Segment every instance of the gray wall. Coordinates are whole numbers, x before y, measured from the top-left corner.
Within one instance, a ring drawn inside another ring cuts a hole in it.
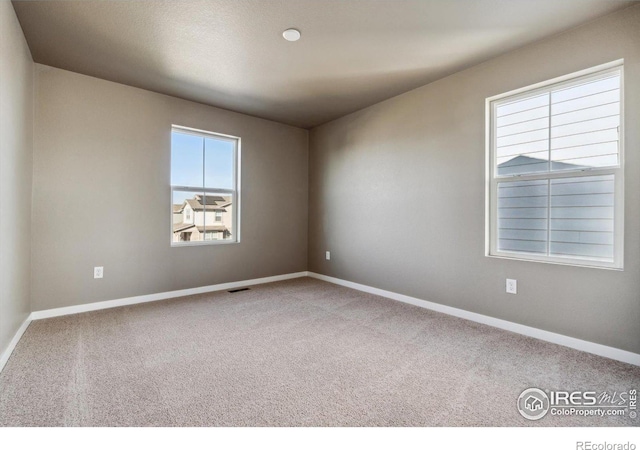
[[[310,137],[310,163],[309,270],[459,308],[639,353],[640,347],[640,121],[640,6],[635,6],[500,57],[311,130]],[[624,272],[490,258],[484,257],[485,217],[485,98],[614,60],[625,58],[626,193],[625,222],[625,268]],[[518,279],[518,295],[505,294],[505,278]],[[324,250],[331,250],[331,261],[324,261]]]
[[[36,125],[34,149],[32,307],[33,311],[181,289],[307,270],[308,134],[305,130],[37,64],[36,85]],[[242,213],[241,243],[170,248],[170,133],[172,124],[240,136],[242,140]],[[93,266],[104,266],[104,279],[93,280]]]
[[[0,5],[0,354],[6,349],[8,344],[30,312],[30,253],[32,169],[33,91],[33,61],[11,3],[2,1]]]

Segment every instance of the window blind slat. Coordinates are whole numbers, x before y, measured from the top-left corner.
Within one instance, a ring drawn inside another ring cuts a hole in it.
[[[547,218],[548,212],[546,208],[500,208],[498,212],[498,218],[517,218],[534,219]]]
[[[547,219],[498,219],[498,229],[508,229],[531,230],[547,230]]]
[[[552,160],[557,161],[587,157],[595,157],[605,155],[617,155],[618,149],[618,141],[594,145],[573,147],[568,148],[551,150],[551,154]],[[617,156],[616,157],[617,162]]]
[[[498,185],[498,248],[505,251],[511,251],[545,253],[547,245],[548,234],[547,230],[548,216],[547,204],[548,200],[548,182],[536,180],[521,182],[503,182]]]
[[[582,97],[584,96],[620,88],[620,78],[618,74],[612,74],[611,76],[604,78],[568,87],[562,88],[552,91],[551,96],[553,102],[560,102]]]
[[[536,108],[529,110],[496,118],[496,122],[498,127],[515,124],[547,117],[549,116],[549,106],[544,106],[542,107]]]
[[[533,96],[502,104],[497,108],[496,113],[497,117],[502,117],[520,112],[527,111],[541,107],[547,107],[549,104],[549,93],[544,93]]]
[[[604,105],[595,106],[561,114],[554,114],[551,120],[552,126],[557,126],[610,116],[615,115],[619,115],[620,111],[620,104],[618,100]]]
[[[516,165],[505,167],[500,167],[498,171],[498,175],[517,175],[534,173],[539,172],[548,172],[548,162],[542,162],[538,163],[531,163]]]
[[[537,119],[524,121],[522,122],[504,126],[496,128],[496,137],[501,137],[519,133],[531,131],[539,129],[546,129],[549,125],[548,117],[544,117]]]
[[[543,185],[529,185],[519,186],[505,187],[501,186],[498,190],[498,198],[515,197],[542,196],[546,196],[548,188],[546,183]],[[512,185],[513,183],[509,183]]]
[[[550,230],[567,231],[589,231],[608,232],[613,231],[613,220],[585,219],[550,219]]]
[[[547,140],[549,137],[549,131],[548,127],[543,129],[540,129],[523,133],[519,133],[497,138],[497,146],[500,147],[512,145],[538,141],[543,140]]]
[[[497,147],[497,157],[510,156],[515,156],[543,151],[548,151],[549,147],[549,143],[548,140],[542,140],[524,144],[520,144],[508,146]]]
[[[615,187],[613,175],[589,177],[575,177],[551,180],[550,187],[551,202],[550,223],[550,254],[555,254],[602,258],[609,259],[613,258],[614,202],[614,193]]]
[[[524,197],[510,198],[508,197],[504,198],[500,198],[498,204],[498,208],[513,207],[542,207],[546,208],[548,202],[546,194],[545,196],[538,196]]]
[[[575,123],[571,123],[559,125],[557,124],[553,124],[551,130],[551,138],[557,138],[582,133],[586,130],[591,131],[597,131],[618,128],[620,123],[618,114],[606,117],[588,119]]]
[[[556,219],[614,219],[614,212],[613,207],[552,207],[550,211],[550,217]]]
[[[618,165],[618,154],[616,153],[614,154],[597,156],[597,157],[584,158],[566,159],[562,159],[558,160],[558,163],[567,164],[578,167],[578,166],[587,167],[607,167],[614,166]],[[565,168],[558,170],[567,170]]]
[[[553,255],[559,255],[578,256],[603,258],[609,260],[613,258],[613,245],[586,244],[582,243],[578,244],[574,243],[569,243],[553,242],[550,242],[550,253]]]
[[[499,244],[500,250],[525,252],[545,254],[547,245],[545,241],[523,240],[518,240],[500,239]]]
[[[618,137],[618,132],[617,128],[611,128],[604,130],[586,130],[582,133],[563,137],[551,138],[551,150],[557,149],[589,145],[607,142],[617,141]]]
[[[557,186],[569,184],[571,185],[583,183],[588,183],[595,187],[595,184],[590,184],[597,181],[601,182],[612,181],[614,180],[613,175],[606,174],[608,175],[597,175],[581,177],[573,177],[559,178],[551,180],[551,185]],[[547,180],[540,180],[545,182]]]
[[[595,94],[588,95],[559,103],[552,102],[551,109],[551,115],[561,114],[587,108],[589,108],[619,101],[620,95],[620,89],[614,89],[616,90],[607,91]]]
[[[551,206],[582,206],[586,207],[593,206],[613,206],[614,200],[614,194],[591,194],[569,195],[558,196],[552,194],[550,201]]]
[[[613,233],[609,232],[591,232],[569,231],[557,231],[551,230],[550,239],[555,242],[575,243],[592,244],[598,244],[613,245],[614,240],[613,237]]]
[[[520,240],[542,241],[546,242],[547,238],[547,230],[533,230],[511,229],[501,229],[500,236],[503,239]]]

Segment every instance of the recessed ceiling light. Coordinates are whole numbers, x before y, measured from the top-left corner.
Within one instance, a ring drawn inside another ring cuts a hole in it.
[[[292,42],[296,41],[300,39],[301,35],[300,31],[296,29],[291,28],[286,30],[283,33],[283,37],[288,41]]]

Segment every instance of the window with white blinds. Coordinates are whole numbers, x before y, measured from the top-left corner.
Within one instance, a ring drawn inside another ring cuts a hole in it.
[[[623,212],[623,152],[622,113],[623,67],[620,61],[527,88],[487,99],[488,136],[487,235],[487,255],[522,259],[613,268],[622,268]]]

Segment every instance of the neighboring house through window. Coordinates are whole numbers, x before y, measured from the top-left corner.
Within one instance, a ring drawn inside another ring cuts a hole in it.
[[[237,189],[238,180],[239,138],[181,127],[172,126],[171,159],[172,245],[230,242],[238,242],[238,205],[239,201]]]
[[[623,67],[620,61],[537,85],[487,99],[487,172],[487,255],[538,261],[612,268],[623,267],[623,109]]]

